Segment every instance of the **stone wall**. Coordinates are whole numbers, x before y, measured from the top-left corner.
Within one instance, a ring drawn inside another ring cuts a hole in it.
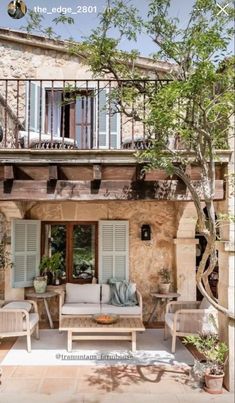
[[[0,63],[1,78],[6,79],[25,79],[58,80],[54,83],[54,87],[63,88],[63,84],[61,80],[67,80],[67,84],[74,86],[74,81],[69,80],[87,80],[92,79],[92,74],[88,67],[80,57],[75,57],[63,52],[30,45],[21,43],[12,43],[8,41],[0,43],[1,58]],[[8,82],[7,94],[8,104],[14,115],[18,117],[19,124],[27,130],[25,126],[27,112],[25,106],[27,102],[26,86],[24,82],[20,81],[18,89],[17,88],[17,81]],[[130,143],[132,138],[132,132],[136,139],[142,138],[144,133],[144,128],[143,124],[139,122],[134,122],[123,114],[122,119],[122,140]],[[7,135],[7,146],[12,148],[15,133],[10,125]],[[139,113],[144,116],[144,99],[139,99],[139,105],[135,106]],[[6,92],[5,82],[0,80],[0,97],[5,98]],[[0,121],[5,122],[5,108],[0,108]],[[42,83],[43,88],[52,86],[51,81]],[[152,70],[146,70],[144,73],[154,77]],[[104,83],[100,82],[100,89],[102,85],[107,87],[107,82]],[[85,81],[82,84],[83,89],[87,87]],[[95,81],[89,86],[95,87],[96,83]],[[19,91],[19,96],[17,101],[17,91]],[[42,122],[42,133],[44,130]],[[76,85],[79,87],[79,81]]]
[[[175,273],[174,250],[173,240],[176,235],[176,223],[175,218],[176,210],[176,206],[174,202],[149,202],[137,201],[133,202],[119,201],[111,201],[100,203],[71,202],[55,203],[36,203],[27,214],[27,218],[53,221],[58,220],[95,221],[109,219],[118,219],[129,220],[130,230],[130,251],[129,266],[130,280],[136,283],[143,297],[144,307],[144,318],[147,319],[152,309],[152,298],[149,292],[157,290],[158,282],[158,271],[163,267],[169,267],[172,271],[172,278],[174,279],[173,290],[175,286]],[[140,236],[141,225],[146,223],[151,225],[152,235],[151,241],[141,241]],[[52,300],[51,305],[53,316],[56,320],[58,302]]]

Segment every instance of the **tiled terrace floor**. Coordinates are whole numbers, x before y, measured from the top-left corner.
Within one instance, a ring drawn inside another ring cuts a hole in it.
[[[0,386],[0,403],[48,403],[78,403],[82,402],[91,403],[96,403],[100,402],[109,403],[149,403],[190,403],[207,402],[230,403],[234,401],[234,396],[226,391],[221,395],[210,395],[203,391],[190,378],[188,374],[176,368],[169,370],[165,370],[155,366],[141,366],[124,365],[120,366],[68,366],[64,367],[52,366],[39,366],[35,367],[25,366],[4,366],[2,369],[2,382]],[[0,348],[0,362],[11,346],[13,341],[9,339],[3,342]]]

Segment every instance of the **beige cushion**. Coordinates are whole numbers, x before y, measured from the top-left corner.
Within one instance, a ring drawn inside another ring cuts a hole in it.
[[[174,317],[174,313],[166,313],[165,316],[165,321],[169,328],[172,329],[173,329]],[[176,326],[176,330],[179,331],[179,321],[177,321]]]
[[[211,307],[213,308],[209,301],[208,302],[207,298],[203,297],[203,298],[199,306],[199,309],[207,309]]]
[[[62,310],[61,311],[63,315],[89,315],[98,314],[100,311],[100,304],[78,303],[66,303],[62,306]]]
[[[120,315],[127,315],[140,316],[141,314],[141,309],[139,305],[133,306],[116,306],[109,304],[102,304],[102,312],[104,313],[108,313]]]
[[[90,303],[99,304],[100,300],[100,285],[98,284],[84,284],[80,285],[80,284],[67,283],[66,286],[66,303]]]
[[[102,289],[102,303],[105,304],[109,303],[111,297],[110,286],[109,284],[103,284],[101,285]]]
[[[38,313],[33,313],[29,314],[29,322],[30,330],[36,325],[39,320],[39,316]],[[23,323],[23,330],[27,330],[26,318],[25,320],[24,318]]]
[[[15,302],[11,302],[5,305],[2,309],[24,309],[29,312],[30,312],[32,306],[31,303],[30,303],[26,301],[13,301]]]

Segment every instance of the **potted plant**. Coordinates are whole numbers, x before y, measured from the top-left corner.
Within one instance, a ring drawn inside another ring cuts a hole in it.
[[[162,268],[159,272],[159,275],[161,280],[158,286],[159,292],[164,294],[169,292],[170,287],[171,283],[171,274],[170,270],[166,268]]]
[[[60,284],[60,277],[62,273],[62,269],[63,257],[61,252],[55,252],[52,256],[48,256],[44,255],[39,266],[41,275],[47,276],[48,282],[47,280],[47,284],[53,284],[55,285]]]
[[[215,394],[222,394],[222,389],[224,374],[224,368],[227,358],[228,346],[223,342],[219,341],[218,336],[213,334],[209,334],[207,335],[192,335],[184,337],[184,343],[189,343],[193,345],[205,358],[204,371],[204,378],[205,384],[204,388],[208,393]]]
[[[33,282],[34,288],[36,293],[41,294],[46,292],[47,282],[47,276],[36,276]]]

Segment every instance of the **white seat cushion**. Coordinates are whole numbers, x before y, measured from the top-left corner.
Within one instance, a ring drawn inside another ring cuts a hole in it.
[[[100,285],[98,284],[79,284],[67,283],[66,286],[66,303],[88,303],[99,304],[100,302]]]
[[[38,313],[33,313],[29,314],[29,320],[30,330],[36,325],[39,320],[39,316]],[[26,319],[24,319],[23,322],[23,330],[27,330]]]
[[[102,304],[102,312],[104,313],[108,313],[120,315],[127,315],[140,316],[141,314],[141,309],[139,305],[131,306],[123,306],[125,307],[120,306],[116,306],[109,304]]]
[[[24,309],[29,312],[30,312],[32,306],[31,303],[30,303],[26,301],[13,301],[15,302],[11,302],[5,305],[2,309]]]
[[[174,313],[166,313],[165,316],[165,321],[169,328],[172,329],[173,329],[174,317]],[[179,321],[177,321],[176,328],[177,331],[179,331]]]
[[[61,311],[63,315],[91,315],[96,314],[100,312],[100,304],[78,303],[66,303],[62,306],[62,310]]]
[[[102,290],[102,299],[101,297],[102,304],[108,304],[110,300],[111,296],[110,285],[108,284],[101,284]]]
[[[211,307],[212,307],[212,306],[208,300],[206,299],[208,298],[203,297],[203,298],[199,306],[199,309],[207,309]]]

